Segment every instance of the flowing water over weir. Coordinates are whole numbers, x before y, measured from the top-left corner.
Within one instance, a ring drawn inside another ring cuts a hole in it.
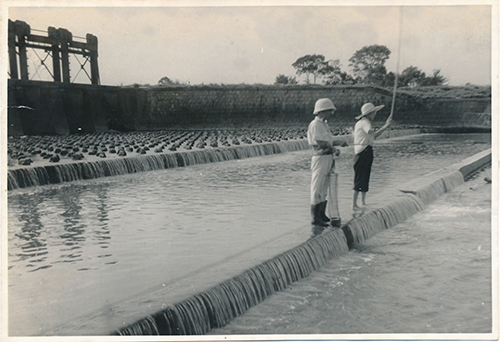
[[[117,331],[118,335],[198,335],[205,334],[211,330],[222,327],[273,293],[284,289],[293,282],[303,279],[323,265],[329,260],[347,252],[353,243],[360,243],[380,232],[406,220],[443,194],[462,184],[466,175],[461,172],[444,169],[430,175],[433,180],[410,194],[404,194],[394,201],[380,208],[371,211],[344,224],[341,229],[330,229],[295,248],[247,271],[205,292],[170,307]],[[475,159],[476,164],[483,166],[491,161],[491,151],[481,154]],[[429,177],[424,177],[425,181],[419,180],[421,184],[429,180]]]
[[[261,302],[273,293],[284,289],[293,282],[303,279],[323,265],[329,260],[347,252],[351,243],[359,243],[373,236],[380,231],[391,227],[405,220],[412,215],[424,208],[425,204],[419,197],[412,195],[405,195],[396,201],[350,221],[340,229],[331,229],[299,246],[247,271],[240,275],[217,286],[212,289],[143,319],[117,332],[121,335],[196,335],[205,334],[210,330],[222,327],[243,313],[251,307]],[[443,187],[433,193],[445,192]]]
[[[222,327],[247,310],[265,299],[270,295],[284,289],[290,284],[306,277],[313,271],[318,269],[329,260],[348,251],[347,242],[345,236],[338,228],[327,233],[312,239],[249,270],[209,290],[148,317],[119,331],[119,335],[198,335],[205,334],[212,329]]]
[[[419,197],[409,195],[402,197],[386,206],[369,212],[360,217],[356,218],[345,224],[342,228],[347,238],[347,241],[349,245],[353,243],[360,243],[370,238],[382,230],[389,228],[397,224],[402,222],[414,214],[423,209],[424,204]]]
[[[136,318],[127,321],[133,323],[126,326],[113,325],[107,327],[119,335],[199,335],[224,325],[273,294],[304,278],[330,260],[347,252],[352,244],[361,243],[381,231],[404,221],[443,194],[464,182],[464,176],[491,162],[491,148],[477,154],[461,163],[433,172],[404,185],[392,192],[387,198],[394,199],[346,222],[341,228],[329,228],[291,249],[249,268],[243,272],[239,271],[221,279],[222,282],[174,304],[168,303],[160,310],[141,319]],[[9,175],[9,188],[22,192],[13,198],[21,204],[20,216],[24,215],[28,202],[23,202],[23,188],[32,186],[81,180],[132,173],[239,159],[307,149],[307,141],[302,140],[197,151],[179,152],[130,158],[105,160],[10,170]],[[309,178],[308,166],[310,156],[303,157],[304,166],[297,166],[297,158],[303,155],[296,154],[288,158],[293,160],[283,175],[282,164],[265,164],[255,172],[254,167],[261,164],[249,164],[231,170],[230,175],[241,171],[240,178],[246,181],[256,173],[262,173],[254,179],[256,188],[273,186],[273,179],[261,183],[257,180],[265,173],[272,173],[279,169],[280,179],[288,177],[284,187],[292,187],[297,173],[305,172]],[[74,203],[71,190],[67,199],[61,195],[59,201],[66,201],[70,204],[63,214],[65,227],[62,233],[75,234],[75,240],[61,250],[64,254],[77,252],[67,252],[78,245],[76,238],[84,239],[77,229],[92,231],[92,221],[82,223],[80,216],[84,216],[87,200],[76,196]],[[405,138],[409,147],[404,157],[393,153],[401,146],[397,142],[384,147],[388,152],[387,157],[405,163],[401,158],[410,157],[414,165],[418,165],[418,150],[426,144],[411,144],[411,138]],[[21,234],[48,232],[52,229],[58,235],[54,225],[40,225],[41,230],[30,230],[33,219],[40,221],[39,212],[44,210],[37,205],[34,217],[25,214],[27,220]],[[215,177],[217,170],[207,180],[231,190],[233,185],[245,193],[245,183],[233,184],[236,178]],[[110,208],[102,213],[105,218],[115,210],[120,213],[104,193],[102,197],[103,205]],[[339,168],[341,173],[346,174],[351,172],[348,162],[350,155],[346,154]],[[62,257],[34,270],[71,263]],[[480,146],[471,141],[464,151],[475,153]],[[201,236],[208,231],[191,232],[190,243],[197,243],[196,236]],[[123,238],[133,237],[134,231],[116,230],[117,235],[129,234]],[[59,186],[48,190],[49,196],[55,197],[60,192]],[[437,144],[428,144],[425,153],[435,153]],[[49,237],[36,235],[32,242],[47,241]],[[84,271],[103,264],[99,262],[95,264],[84,264]],[[351,187],[344,182],[340,185],[345,193]],[[377,178],[378,186],[384,187],[384,178]],[[166,205],[152,208],[168,208],[174,210],[169,201]],[[237,232],[242,239],[250,237],[244,232]],[[284,195],[276,186],[277,198]],[[226,193],[222,192],[216,197],[225,199]],[[143,198],[139,196],[132,200],[141,203]],[[37,197],[36,191],[34,198],[43,202],[43,196]],[[102,233],[95,228],[97,240]],[[111,256],[111,248],[103,244],[107,251]],[[385,186],[395,186],[389,179]],[[163,202],[165,197],[156,197],[158,202]],[[194,174],[188,173],[185,177],[192,179]],[[387,165],[397,165],[386,159]],[[194,190],[187,187],[185,191],[190,193]],[[121,241],[125,248],[132,246]],[[162,180],[158,174],[153,180]],[[163,230],[169,222],[163,222]],[[17,264],[12,265],[18,273]],[[213,211],[219,208],[212,204]],[[107,272],[104,267],[98,272]],[[142,244],[150,241],[144,238]],[[206,171],[200,168],[197,173]],[[147,187],[139,181],[141,187]],[[92,237],[86,234],[88,241]],[[385,171],[392,171],[393,166]],[[73,188],[68,184],[68,191]],[[16,233],[18,239],[23,237]],[[301,182],[308,182],[302,178]],[[416,137],[421,140],[426,138]]]
[[[296,141],[289,141],[223,148],[208,150],[178,152],[118,159],[102,160],[97,161],[23,168],[8,171],[8,190],[13,189],[75,181],[128,174],[186,166],[254,157],[307,149],[308,145],[306,139]]]
[[[9,190],[44,185],[122,175],[201,164],[249,158],[309,149],[306,138],[298,140],[284,140],[277,142],[270,142],[239,146],[221,147],[210,149],[182,151],[124,158],[92,161],[74,162],[63,164],[29,167],[24,167],[8,170],[7,175],[7,185]],[[391,138],[420,133],[420,129],[402,129],[387,132],[386,136]],[[339,140],[353,141],[349,134],[337,136]]]
[[[435,180],[428,183],[428,176],[415,182],[425,185],[411,192],[414,193],[397,197],[399,198],[387,205],[369,212],[359,217],[352,220],[342,227],[342,228],[348,239],[348,243],[360,243],[370,238],[380,231],[394,226],[404,221],[416,213],[420,211],[427,205],[445,193],[464,183],[464,175],[459,171],[440,171],[438,178],[434,175]]]

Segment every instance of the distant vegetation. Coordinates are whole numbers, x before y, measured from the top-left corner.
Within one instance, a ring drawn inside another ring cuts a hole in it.
[[[397,75],[392,72],[387,72],[385,63],[389,58],[391,52],[386,46],[380,45],[366,46],[355,52],[349,60],[350,73],[342,71],[339,59],[326,60],[325,56],[318,54],[306,55],[299,58],[291,65],[295,68],[297,76],[305,75],[305,84],[318,83],[328,85],[368,85],[386,87],[393,87],[396,81],[396,75],[398,86],[418,87],[423,86],[435,86],[444,84],[449,81],[446,77],[440,74],[440,70],[434,70],[432,75],[427,75],[421,70],[414,66],[407,67],[402,73]],[[291,76],[279,75],[275,79],[275,84],[290,84]]]
[[[453,86],[443,85],[439,86],[397,87],[397,93],[402,93],[413,96],[424,98],[491,98],[491,86],[481,86],[468,84],[464,86]],[[242,89],[252,87],[266,88],[283,87],[292,87],[306,88],[323,87],[329,85],[307,84],[297,84],[292,82],[288,83],[271,85],[259,84],[239,84],[235,85],[217,84],[207,84],[193,85],[178,83],[180,84],[175,84],[156,86],[145,85],[141,86],[136,84],[132,87],[151,88],[165,87],[180,88],[190,87],[195,88],[215,88]],[[382,85],[381,89],[392,92],[394,88],[390,87],[383,87]],[[357,87],[363,87],[363,85],[351,85]],[[338,87],[347,86],[345,85],[340,85]]]
[[[406,94],[423,98],[455,98],[453,99],[462,98],[491,98],[491,86],[478,86],[474,85],[456,86],[448,86],[444,85],[442,86],[430,86],[412,87],[408,87],[398,88],[397,92]]]
[[[491,86],[479,86],[467,84],[463,86],[447,86],[449,79],[441,74],[440,69],[435,69],[430,76],[415,66],[406,67],[398,76],[392,72],[387,72],[385,62],[389,59],[391,52],[386,46],[380,45],[366,46],[355,52],[349,60],[350,73],[342,70],[339,60],[327,59],[322,55],[318,54],[306,55],[297,59],[292,65],[296,72],[296,76],[289,76],[281,74],[277,75],[273,85],[255,84],[240,84],[236,85],[214,84],[207,84],[193,85],[176,80],[172,80],[168,77],[162,77],[158,82],[157,87],[209,87],[213,88],[228,87],[232,88],[284,86],[373,86],[392,91],[397,82],[397,91],[410,95],[425,98],[437,97],[442,98],[480,98],[491,97]],[[131,87],[153,87],[149,85],[142,86],[135,84]],[[298,78],[303,77],[302,83]]]

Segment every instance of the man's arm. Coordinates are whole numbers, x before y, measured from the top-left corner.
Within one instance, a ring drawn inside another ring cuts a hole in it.
[[[392,121],[392,116],[390,115],[386,121],[386,122],[383,127],[382,127],[377,131],[374,133],[374,137],[375,139],[383,133],[390,125]]]
[[[333,139],[332,146],[336,146],[347,147],[348,145],[348,144],[344,139],[340,138],[336,138],[334,141]]]
[[[317,143],[320,149],[322,154],[327,154],[334,153],[336,150],[330,142],[321,140],[317,140]]]

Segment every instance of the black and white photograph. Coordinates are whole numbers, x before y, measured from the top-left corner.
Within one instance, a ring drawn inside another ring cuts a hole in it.
[[[499,1],[471,1],[277,0],[27,1],[4,0],[0,1],[2,43],[1,76],[1,339],[5,341],[242,341],[499,340],[498,161]]]

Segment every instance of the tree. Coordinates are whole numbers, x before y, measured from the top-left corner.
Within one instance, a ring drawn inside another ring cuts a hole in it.
[[[347,85],[352,85],[357,84],[357,81],[350,75],[345,72],[341,72],[340,77],[341,75],[341,80],[340,84]]]
[[[387,87],[393,87],[394,85],[396,76],[395,73],[391,72],[390,72],[385,75],[385,76],[382,83],[382,86]],[[399,84],[399,79],[398,82]]]
[[[325,84],[341,84],[342,77],[341,76],[340,62],[337,58],[337,60],[331,60],[324,62],[320,64],[317,72],[318,76],[322,78]]]
[[[316,79],[318,75],[319,70],[321,69],[325,62],[325,57],[322,55],[305,55],[305,56],[298,58],[292,65],[296,70],[297,75],[300,76],[305,73],[306,77],[306,83],[309,83],[309,76],[312,75],[314,76],[314,83],[316,83]]]
[[[450,80],[449,79],[440,74],[440,69],[436,69],[434,70],[433,71],[433,75],[429,77],[425,77],[422,81],[420,85],[423,86],[433,86],[442,85],[448,82]]]
[[[173,84],[173,82],[169,79],[171,78],[169,78],[165,76],[166,77],[162,77],[158,82],[159,85]]]
[[[282,74],[279,74],[276,78],[274,85],[286,85],[290,84],[290,85],[298,83],[295,77],[289,77]]]
[[[385,46],[381,45],[372,45],[370,46],[366,46],[355,52],[353,56],[349,60],[349,66],[352,70],[354,79],[355,79],[362,84],[382,84],[387,71],[384,64],[392,52]]]
[[[350,75],[345,72],[341,71],[339,73],[335,73],[328,76],[325,80],[325,84],[328,85],[352,85],[357,83],[357,81]]]
[[[171,79],[165,76],[166,77],[162,77],[158,82],[158,84],[163,86],[168,85],[178,85],[180,84],[179,80],[172,81]]]
[[[406,86],[415,87],[421,85],[421,84],[424,80],[426,78],[426,74],[416,67],[412,66],[411,66],[402,71],[398,83],[402,86]]]
[[[366,84],[376,85],[380,85],[383,83],[387,73],[386,67],[382,65],[379,65],[369,69],[364,80]]]

